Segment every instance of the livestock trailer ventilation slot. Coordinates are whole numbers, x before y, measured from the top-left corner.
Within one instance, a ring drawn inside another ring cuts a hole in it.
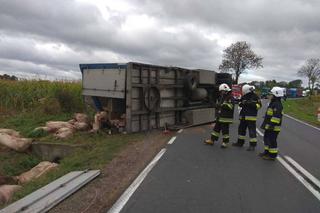
[[[80,64],[80,69],[82,73],[82,83],[83,89],[82,93],[85,98],[86,102],[95,107],[97,111],[106,111],[110,119],[116,119],[121,117],[125,117],[125,128],[127,132],[135,132],[144,131],[157,128],[172,127],[179,127],[202,124],[212,122],[215,118],[215,106],[218,94],[218,87],[217,82],[222,83],[222,81],[231,85],[231,75],[223,73],[218,73],[209,70],[193,69],[188,69],[177,67],[160,66],[133,62],[123,64],[117,63],[85,64]]]

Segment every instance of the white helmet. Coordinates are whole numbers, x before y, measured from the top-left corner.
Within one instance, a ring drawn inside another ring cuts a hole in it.
[[[246,84],[242,86],[242,91],[243,95],[245,95],[250,92],[250,90],[251,86],[248,84]]]
[[[255,89],[255,87],[248,84],[244,84],[246,85],[243,85],[242,90],[243,95],[245,95],[249,93],[250,92],[254,91]]]
[[[224,83],[219,86],[219,91],[228,91],[226,92],[231,91],[230,87],[226,84]]]
[[[283,97],[284,96],[284,92],[283,88],[278,87],[274,87],[271,89],[271,93],[276,97]]]

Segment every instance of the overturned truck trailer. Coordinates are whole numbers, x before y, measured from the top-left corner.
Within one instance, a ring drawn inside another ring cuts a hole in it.
[[[170,128],[177,129],[182,127],[196,125],[211,122],[215,119],[215,106],[218,94],[218,85],[225,82],[231,86],[232,81],[231,75],[224,73],[217,73],[213,71],[200,69],[194,70],[176,67],[159,66],[132,62],[122,64],[116,63],[94,64],[80,64],[82,75],[83,94],[87,102],[93,104],[97,111],[103,110],[108,112],[110,119],[116,119],[125,115],[125,128],[127,132],[136,132],[159,128]]]

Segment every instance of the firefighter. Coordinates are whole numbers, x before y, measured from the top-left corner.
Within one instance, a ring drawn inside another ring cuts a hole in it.
[[[231,91],[230,87],[226,84],[225,85],[224,83],[219,86],[219,90],[220,94],[217,106],[216,108],[217,112],[217,117],[216,119],[214,128],[211,134],[211,139],[209,139],[205,140],[205,144],[212,145],[215,143],[213,142],[219,140],[220,130],[222,133],[223,137],[222,141],[221,148],[227,148],[227,144],[229,143],[229,125],[233,122],[234,106],[232,102],[232,98]]]
[[[257,143],[256,130],[257,111],[262,107],[261,101],[257,94],[255,92],[255,87],[247,84],[246,84],[242,86],[242,91],[243,95],[239,103],[239,107],[241,107],[240,116],[239,114],[240,123],[238,129],[238,138],[237,142],[232,144],[234,146],[241,147],[244,145],[246,136],[246,129],[248,128],[250,140],[249,139],[249,144],[250,144],[247,150],[248,151],[254,151]]]
[[[283,107],[281,102],[281,98],[284,97],[284,92],[282,88],[278,87],[273,87],[271,91],[271,96],[269,96],[269,99],[271,99],[266,112],[263,123],[262,122],[261,128],[265,130],[264,137],[264,152],[259,154],[263,159],[268,160],[275,160],[277,156],[278,152],[277,143],[277,137],[280,131],[282,120],[282,113]]]

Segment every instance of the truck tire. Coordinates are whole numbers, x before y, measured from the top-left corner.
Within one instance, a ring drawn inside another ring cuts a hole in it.
[[[144,99],[144,103],[145,107],[149,112],[153,112],[157,110],[159,108],[160,104],[160,92],[158,88],[156,87],[148,87],[144,89],[143,93]]]
[[[192,74],[191,74],[187,75],[187,76],[185,80],[185,84],[186,90],[187,88],[190,92],[191,91],[195,90],[198,86],[199,81],[196,75]]]

